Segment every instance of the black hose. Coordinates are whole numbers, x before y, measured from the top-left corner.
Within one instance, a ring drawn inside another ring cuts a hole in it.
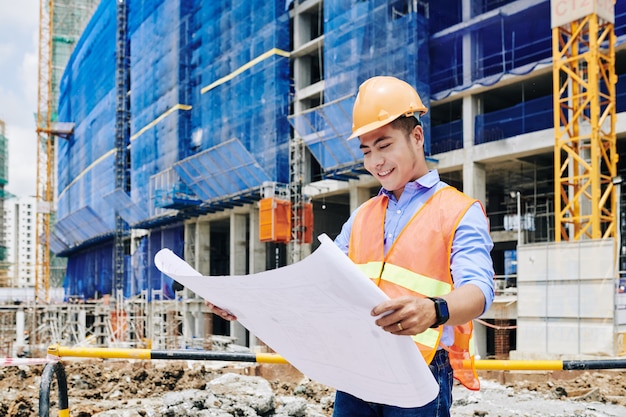
[[[67,383],[65,370],[61,362],[49,362],[44,368],[40,384],[39,409],[39,417],[49,417],[50,411],[50,394],[54,374],[56,377],[58,388],[58,400],[60,415],[69,408]],[[70,415],[68,413],[64,415]]]

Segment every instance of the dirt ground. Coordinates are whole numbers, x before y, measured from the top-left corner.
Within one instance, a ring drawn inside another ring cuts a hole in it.
[[[289,365],[193,363],[182,361],[137,361],[85,360],[64,362],[69,392],[70,414],[75,417],[87,417],[111,410],[122,409],[132,401],[158,399],[174,391],[206,389],[207,382],[229,373],[245,376],[259,376],[268,381],[271,389],[278,398],[294,397],[315,405],[315,412],[271,413],[263,415],[304,415],[331,416],[334,390],[309,380]],[[570,416],[626,416],[626,372],[614,370],[607,371],[533,372],[482,373],[483,387],[477,394],[455,386],[453,415],[464,416]],[[43,365],[0,368],[0,416],[15,417],[38,416],[39,387]],[[133,414],[128,411],[123,413],[99,415],[131,416],[154,415],[140,412]],[[51,404],[50,415],[54,417],[57,413],[56,404]],[[56,387],[51,394],[51,401],[56,402],[57,396]],[[171,416],[186,415],[169,412]],[[230,415],[226,414],[201,414],[203,415]]]

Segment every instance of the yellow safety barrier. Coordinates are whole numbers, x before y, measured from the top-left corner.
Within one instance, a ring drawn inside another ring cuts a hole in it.
[[[71,357],[135,359],[172,359],[229,361],[285,364],[289,362],[278,354],[264,353],[239,353],[187,350],[172,350],[166,351],[143,349],[89,348],[66,347],[58,345],[53,345],[48,348],[48,354],[58,357]],[[475,360],[475,366],[477,370],[580,370],[603,369],[626,369],[626,359],[607,359],[605,360]],[[468,360],[464,365],[469,366]]]
[[[69,347],[58,345],[49,345],[48,352],[49,357],[65,358],[70,357],[112,359],[164,360],[197,360],[220,361],[249,362],[280,364],[288,364],[287,360],[278,354],[266,353],[238,353],[194,350],[154,350],[148,349]],[[475,360],[475,367],[479,370],[503,370],[507,371],[516,370],[573,370],[622,369],[626,368],[626,359],[609,359],[607,360]],[[69,411],[67,392],[67,386],[65,372],[60,362],[51,362],[45,367],[41,382],[39,407],[40,411],[40,417],[49,417],[50,388],[52,377],[56,373],[59,390],[59,417],[69,417]],[[465,361],[464,365],[469,366],[469,361]]]

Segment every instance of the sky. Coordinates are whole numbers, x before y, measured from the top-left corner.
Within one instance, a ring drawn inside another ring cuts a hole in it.
[[[37,109],[39,0],[0,0],[0,119],[5,122],[5,134],[8,139],[9,178],[5,189],[19,197],[35,195],[37,177],[37,142],[35,116]]]

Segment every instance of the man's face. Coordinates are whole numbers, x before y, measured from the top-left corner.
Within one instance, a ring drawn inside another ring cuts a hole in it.
[[[378,179],[384,188],[393,192],[398,199],[406,184],[426,174],[428,170],[423,157],[423,129],[419,126],[415,127],[407,139],[405,132],[394,128],[389,124],[359,137],[364,158],[364,168]]]

